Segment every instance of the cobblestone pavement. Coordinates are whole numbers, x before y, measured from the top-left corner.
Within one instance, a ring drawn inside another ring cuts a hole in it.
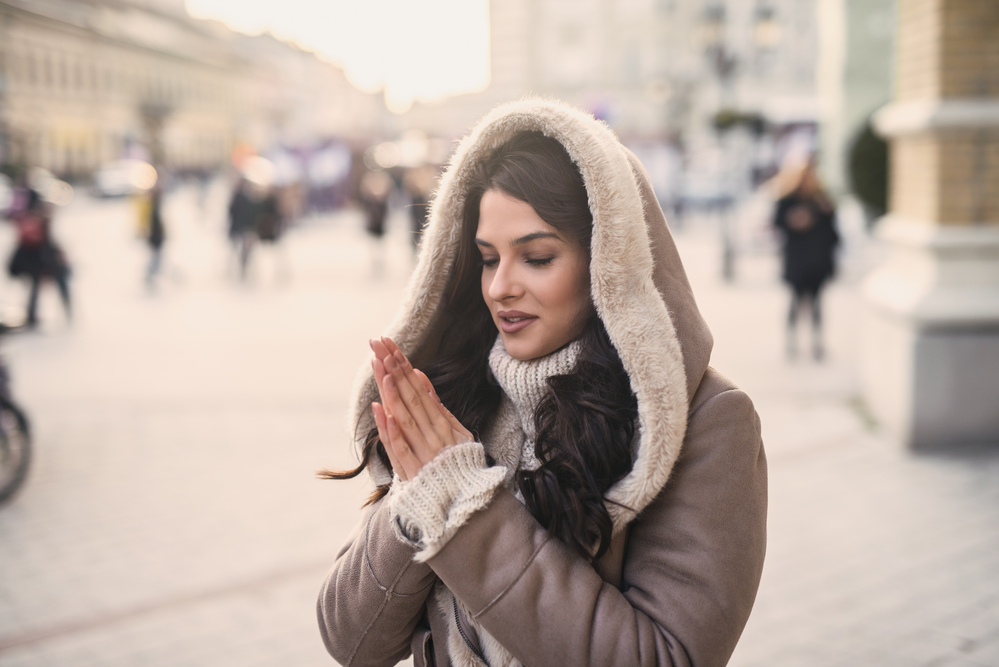
[[[373,279],[369,247],[356,218],[346,215],[314,220],[288,236],[286,249],[291,279],[280,279],[281,256],[261,251],[252,283],[238,286],[225,272],[221,195],[199,210],[192,191],[182,191],[168,202],[167,277],[157,294],[147,294],[140,283],[146,249],[133,238],[129,203],[79,200],[63,213],[57,230],[75,264],[76,319],[65,326],[54,293],[43,294],[43,330],[1,342],[15,379],[15,393],[34,418],[37,457],[26,488],[0,511],[0,666],[332,665],[320,642],[314,614],[315,594],[334,552],[353,524],[365,491],[363,484],[315,481],[314,470],[353,462],[344,444],[344,412],[353,374],[366,356],[366,339],[387,325],[411,264],[401,219],[388,238],[385,272]],[[785,363],[781,325],[786,297],[775,279],[775,260],[765,252],[744,254],[732,286],[717,280],[716,239],[692,226],[678,236],[700,303],[717,337],[713,364],[748,390],[762,416],[771,474],[769,554],[758,601],[732,665],[999,665],[999,455],[996,447],[920,456],[900,450],[871,424],[857,400],[855,344],[859,312],[855,271],[830,290],[827,303],[828,361]],[[24,289],[2,279],[0,307],[19,306]],[[1,229],[0,256],[10,245],[9,229]]]

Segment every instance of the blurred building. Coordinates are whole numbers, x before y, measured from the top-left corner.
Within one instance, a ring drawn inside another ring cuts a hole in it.
[[[337,68],[296,47],[267,36],[252,37],[237,34],[217,22],[191,19],[186,13],[183,0],[0,0],[0,163],[25,163],[70,176],[88,174],[104,163],[124,156],[147,158],[178,170],[215,168],[226,163],[238,142],[263,150],[277,142],[334,135],[377,134],[385,109],[379,98],[356,91]]]
[[[868,125],[872,114],[890,101],[894,92],[894,70],[896,11],[897,0],[818,0],[818,21],[820,44],[817,87],[821,101],[820,165],[827,184],[834,193],[841,194],[851,190],[849,167],[851,150]]]
[[[485,92],[455,97],[437,105],[417,104],[407,117],[409,125],[437,134],[458,135],[495,104],[533,94],[553,96],[586,109],[607,120],[623,137],[648,138],[701,135],[712,132],[711,119],[724,107],[748,114],[761,114],[779,123],[802,120],[816,122],[818,107],[815,86],[817,39],[814,0],[506,0],[490,3],[490,86]]]
[[[887,261],[866,280],[865,293],[870,309],[864,364],[865,397],[879,419],[911,447],[927,447],[965,443],[999,443],[999,83],[999,3],[994,0],[899,0],[896,99],[875,116],[876,127],[891,143],[890,213],[878,223],[878,233],[888,249]]]

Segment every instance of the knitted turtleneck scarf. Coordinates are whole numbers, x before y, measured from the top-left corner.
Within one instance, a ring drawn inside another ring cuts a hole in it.
[[[521,455],[520,469],[535,470],[541,465],[535,454],[535,410],[548,390],[547,378],[557,375],[564,375],[570,373],[575,365],[581,345],[577,340],[546,356],[525,361],[517,360],[508,354],[502,342],[502,338],[499,334],[489,356],[489,366],[504,392],[508,396],[515,407],[523,430],[526,436]]]

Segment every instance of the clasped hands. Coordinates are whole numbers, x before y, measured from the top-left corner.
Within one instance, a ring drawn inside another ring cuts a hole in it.
[[[384,446],[394,471],[403,480],[410,480],[445,447],[464,442],[472,442],[474,438],[442,404],[428,377],[421,371],[414,368],[395,343],[389,337],[368,341],[375,355],[372,365],[381,401],[371,403],[379,438]]]

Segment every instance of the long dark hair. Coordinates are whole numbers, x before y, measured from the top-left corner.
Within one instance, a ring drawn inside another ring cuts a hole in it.
[[[535,452],[541,464],[537,470],[517,472],[516,480],[529,511],[544,527],[580,554],[601,556],[610,546],[613,525],[603,495],[632,469],[631,447],[637,416],[637,402],[620,359],[596,313],[585,326],[580,338],[580,353],[571,373],[548,378],[549,390],[535,410]],[[501,391],[488,366],[488,355],[498,333],[480,291],[481,257],[475,242],[481,199],[486,190],[495,189],[531,205],[541,218],[589,254],[593,220],[583,179],[562,144],[537,132],[522,132],[501,146],[475,166],[464,204],[460,243],[442,305],[445,319],[461,325],[447,327],[436,357],[423,367],[445,405],[475,435],[485,429],[500,403]],[[388,470],[390,463],[374,428],[366,436],[361,465],[351,471],[323,471],[322,476],[341,480],[358,475],[376,454]],[[388,491],[386,485],[376,490],[369,502],[379,499]]]

